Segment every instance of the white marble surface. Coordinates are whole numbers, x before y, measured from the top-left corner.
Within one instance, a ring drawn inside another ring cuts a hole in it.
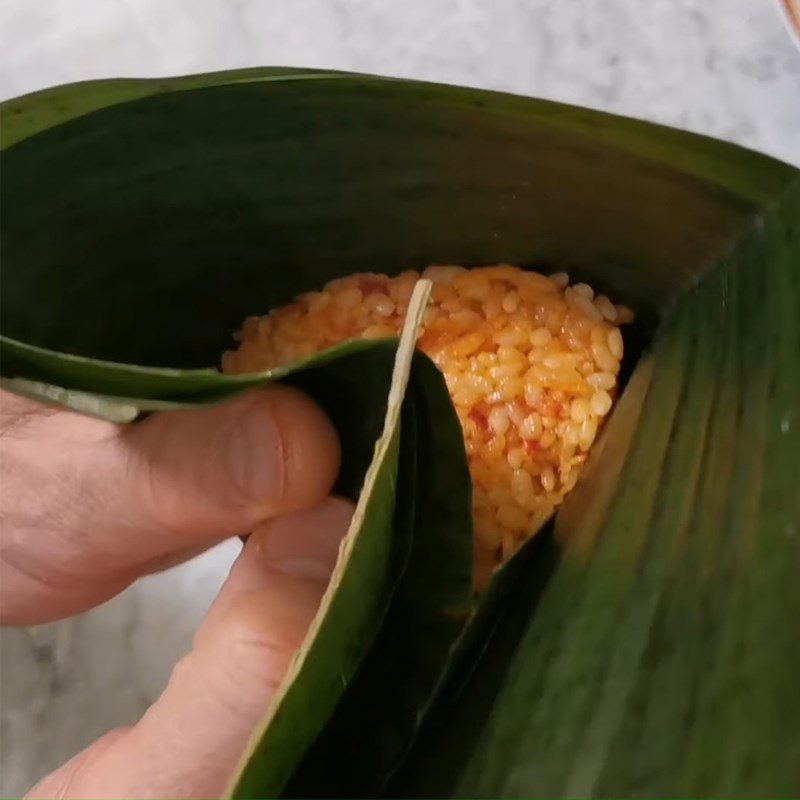
[[[562,100],[672,124],[739,142],[800,165],[800,58],[779,18],[773,0],[394,0],[118,0],[2,0],[0,7],[0,95],[8,97],[58,83],[98,77],[160,75],[268,64],[328,67],[412,77],[500,89]],[[61,624],[2,633],[0,796],[14,796],[108,727],[133,721],[162,688],[172,664],[187,647],[194,627],[213,596],[238,546],[230,543],[172,572],[148,579],[98,610]]]

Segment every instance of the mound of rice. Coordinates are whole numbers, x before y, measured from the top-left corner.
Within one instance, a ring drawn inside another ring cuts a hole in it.
[[[496,565],[508,559],[545,521],[575,483],[590,448],[614,400],[624,345],[619,326],[634,319],[632,312],[581,283],[570,286],[565,272],[547,276],[505,265],[467,269],[455,266],[431,266],[421,274],[435,283],[418,345],[442,370],[463,430],[473,484],[476,587],[481,588]],[[239,349],[224,354],[221,367],[228,373],[258,372],[293,361],[349,339],[397,336],[419,272],[407,271],[394,278],[379,274],[358,274],[332,281],[320,291],[300,295],[294,302],[263,317],[248,317],[238,335]]]

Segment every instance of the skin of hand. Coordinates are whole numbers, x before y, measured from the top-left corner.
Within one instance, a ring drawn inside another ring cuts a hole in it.
[[[321,410],[306,395],[285,386],[249,391],[215,406],[155,414],[134,425],[118,426],[0,392],[0,621],[5,625],[29,625],[56,620],[89,609],[119,593],[139,577],[186,560],[228,537],[251,533],[195,637],[191,651],[176,665],[166,689],[135,725],[106,734],[34,787],[27,797],[89,798],[94,797],[220,797],[318,608],[352,514],[351,503],[328,496],[339,469],[340,452],[337,434]]]

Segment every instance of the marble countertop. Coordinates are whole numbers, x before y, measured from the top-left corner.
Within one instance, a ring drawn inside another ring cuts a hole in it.
[[[103,0],[3,0],[0,11],[0,96],[6,98],[54,84],[92,78],[176,74],[267,64],[328,67],[464,84],[556,99],[666,123],[737,142],[800,165],[800,52],[793,45],[772,0],[498,0],[405,0],[392,3],[346,0]],[[188,647],[192,633],[239,548],[230,542],[181,567],[147,579],[96,611],[58,624],[23,630],[4,630],[0,636],[0,796],[15,796],[109,727],[133,722],[164,686],[172,664]]]

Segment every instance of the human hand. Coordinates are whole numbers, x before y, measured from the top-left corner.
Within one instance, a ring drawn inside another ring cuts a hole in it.
[[[61,618],[89,608],[117,594],[138,577],[182,561],[228,537],[253,531],[196,636],[192,651],[176,666],[166,690],[136,725],[107,734],[37,785],[30,797],[215,797],[221,794],[317,608],[352,512],[351,504],[327,497],[339,466],[339,444],[331,425],[313,402],[295,390],[279,386],[252,391],[210,408],[156,414],[133,426],[117,426],[5,394],[0,395],[0,618],[4,624],[33,624]]]

